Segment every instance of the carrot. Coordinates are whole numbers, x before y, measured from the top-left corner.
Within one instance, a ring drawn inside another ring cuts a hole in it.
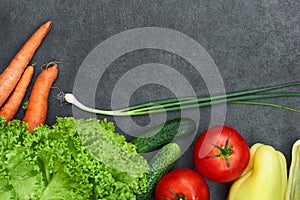
[[[49,21],[44,24],[32,34],[32,35],[23,46],[12,60],[10,63],[2,73],[0,76],[0,107],[2,106],[9,96],[17,84],[22,75],[24,71],[38,47],[39,47],[42,41],[47,34],[51,27],[51,21]]]
[[[24,72],[20,80],[17,85],[12,94],[9,98],[8,100],[1,109],[0,112],[0,116],[5,117],[6,119],[6,123],[12,120],[17,112],[22,102],[28,87],[28,86],[32,79],[32,77],[34,73],[34,67],[32,66],[28,66]]]
[[[48,98],[50,90],[53,84],[56,79],[58,74],[58,70],[57,65],[55,62],[51,62],[47,64],[46,69],[42,70],[42,71],[38,76],[34,84],[29,98],[28,105],[26,110],[25,115],[22,121],[28,124],[27,129],[31,132],[32,132],[34,128],[40,125],[45,124],[48,107]]]

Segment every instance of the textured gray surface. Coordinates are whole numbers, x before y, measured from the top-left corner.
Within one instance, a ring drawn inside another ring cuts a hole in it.
[[[55,86],[66,92],[72,91],[76,74],[82,62],[92,49],[109,37],[126,30],[143,27],[160,27],[178,31],[194,39],[206,49],[218,67],[227,92],[237,91],[288,82],[299,81],[300,67],[300,4],[297,0],[285,1],[273,0],[253,1],[205,0],[199,1],[159,0],[141,1],[61,1],[57,0],[51,1],[18,1],[14,0],[8,1],[0,0],[0,71],[4,69],[27,38],[39,25],[48,20],[53,20],[53,28],[33,58],[32,63],[39,65],[54,60],[62,62],[59,75]],[[270,144],[285,154],[289,165],[291,146],[296,139],[300,138],[299,114],[270,108],[265,108],[254,106],[228,105],[225,124],[234,127],[243,135],[250,145],[256,142]],[[121,57],[111,64],[99,83],[96,96],[97,100],[97,107],[109,109],[112,89],[122,75],[131,68],[146,63],[161,63],[172,67],[177,70],[188,79],[197,95],[202,96],[208,93],[202,78],[187,61],[169,52],[152,49],[129,52]],[[155,84],[148,84],[136,90],[131,99],[132,104],[158,99],[167,98],[173,95],[168,89]],[[47,123],[52,124],[55,120],[55,116],[72,116],[72,109],[70,105],[62,104],[54,98],[58,90],[53,90],[51,95]],[[209,182],[212,200],[225,200],[229,184],[217,184]],[[211,112],[209,108],[203,108],[201,112],[198,135],[209,126]],[[175,167],[193,167],[191,155],[192,146],[180,159]],[[284,98],[271,101],[299,108],[299,99]],[[139,126],[148,125],[150,122],[148,117],[138,117],[134,119]],[[167,117],[172,118],[176,117],[179,113],[172,113]],[[24,112],[20,111],[16,118],[22,118]],[[292,90],[298,91],[299,87]]]

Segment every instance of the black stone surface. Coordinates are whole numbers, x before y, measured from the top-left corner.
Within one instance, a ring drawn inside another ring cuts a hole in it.
[[[47,123],[53,125],[56,116],[72,116],[72,106],[61,102],[55,98],[59,91],[71,92],[79,68],[86,57],[97,45],[114,35],[130,29],[146,27],[156,27],[165,28],[183,33],[202,45],[209,54],[217,66],[222,78],[226,92],[232,92],[295,81],[299,81],[300,67],[300,2],[295,0],[286,1],[272,0],[253,1],[205,0],[198,1],[194,0],[159,0],[140,1],[136,0],[69,1],[56,0],[50,1],[41,0],[25,1],[9,0],[11,1],[0,0],[0,72],[6,67],[22,45],[37,27],[48,20],[53,20],[52,29],[34,56],[31,63],[37,63],[35,78],[42,64],[53,60],[61,62],[59,76],[54,85],[56,87],[51,92]],[[254,106],[234,105],[227,105],[225,124],[234,127],[244,136],[249,145],[259,142],[271,145],[275,148],[283,152],[289,166],[291,146],[300,136],[300,114],[272,108]],[[147,63],[160,63],[176,69],[189,80],[196,94],[202,96],[208,93],[206,85],[202,78],[193,68],[191,64],[179,56],[166,51],[154,49],[141,49],[121,56],[107,68],[98,86],[96,96],[96,107],[110,109],[111,95],[115,85],[123,74],[134,67]],[[141,103],[153,100],[173,97],[175,95],[168,88],[155,84],[148,84],[137,89],[131,97],[131,104]],[[230,184],[218,184],[208,181],[212,200],[225,200]],[[203,108],[201,113],[197,135],[209,127],[211,112],[210,108]],[[179,160],[174,168],[183,167],[193,167],[192,145]],[[300,98],[279,98],[271,101],[300,109]],[[148,116],[133,118],[137,125],[144,126],[152,122]],[[168,114],[168,118],[173,118],[179,116],[177,112]],[[21,119],[24,113],[21,109],[15,117]],[[299,91],[299,86],[288,90],[295,92]],[[124,134],[120,128],[116,129]],[[107,118],[114,121],[112,117]],[[106,116],[97,116],[103,118]]]

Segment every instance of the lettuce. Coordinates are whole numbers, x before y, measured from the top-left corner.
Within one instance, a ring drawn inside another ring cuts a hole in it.
[[[47,200],[56,199],[77,199],[81,200],[94,199],[121,199],[119,200],[135,199],[135,194],[140,194],[146,191],[146,173],[150,170],[146,160],[136,152],[135,146],[127,142],[124,136],[115,132],[115,128],[113,123],[106,120],[90,119],[75,119],[71,117],[58,117],[56,123],[51,127],[46,125],[37,127],[31,135],[26,129],[26,124],[22,125],[20,121],[14,120],[5,125],[5,120],[0,117],[0,199],[17,199],[21,200],[36,199]]]

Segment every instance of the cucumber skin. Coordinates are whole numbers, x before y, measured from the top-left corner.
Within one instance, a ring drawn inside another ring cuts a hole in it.
[[[138,200],[150,200],[152,197],[156,186],[158,182],[174,165],[179,158],[180,156],[180,148],[178,144],[174,143],[169,143],[163,147],[152,157],[149,163],[150,171],[146,174],[147,180],[147,192],[142,194],[137,195],[136,198]]]
[[[133,138],[130,142],[136,146],[136,151],[139,153],[146,153],[162,145],[170,142],[173,140],[179,139],[187,136],[190,135],[195,132],[196,128],[196,124],[195,123],[192,119],[184,118],[175,118],[177,119],[170,120],[164,123],[150,129],[142,133],[137,137]]]

